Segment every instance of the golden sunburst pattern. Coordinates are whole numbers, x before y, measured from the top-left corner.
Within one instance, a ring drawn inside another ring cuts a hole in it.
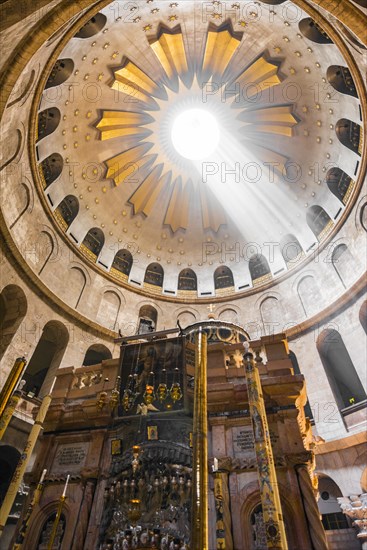
[[[288,159],[285,155],[269,146],[269,140],[263,140],[264,135],[277,135],[290,138],[297,119],[293,113],[291,104],[254,106],[252,99],[258,93],[281,83],[280,64],[267,56],[265,52],[239,71],[241,59],[237,52],[243,35],[232,31],[231,25],[227,24],[217,28],[208,28],[201,52],[194,55],[188,53],[180,26],[172,30],[160,29],[158,36],[149,43],[159,68],[156,81],[129,59],[124,60],[122,66],[114,71],[113,89],[134,99],[132,110],[116,111],[105,111],[97,125],[102,140],[121,138],[121,153],[107,160],[106,178],[111,178],[116,186],[133,181],[132,174],[140,173],[135,189],[129,199],[135,214],[141,213],[148,216],[163,192],[168,189],[170,196],[163,221],[175,232],[180,228],[186,229],[189,223],[190,211],[193,201],[200,200],[203,229],[217,231],[221,225],[226,223],[225,214],[208,186],[200,185],[201,174],[198,166],[179,155],[174,149],[170,140],[170,124],[175,115],[186,108],[205,106],[214,112],[219,121],[223,136],[235,136],[237,144],[259,161],[265,163],[273,163],[276,172],[281,174]]]

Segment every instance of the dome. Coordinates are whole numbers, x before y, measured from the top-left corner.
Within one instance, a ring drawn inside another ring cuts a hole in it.
[[[22,454],[25,435],[30,429],[32,408],[49,390],[55,375],[69,376],[74,389],[84,387],[75,371],[84,368],[89,386],[106,381],[123,339],[194,330],[205,322],[213,355],[222,346],[242,344],[243,337],[259,346],[278,335],[296,376],[304,375],[307,391],[306,414],[313,426],[317,471],[333,502],[319,507],[330,530],[338,523],[336,495],[360,494],[366,489],[363,442],[366,405],[366,302],[365,287],[367,215],[365,126],[367,113],[365,74],[365,2],[341,2],[340,6],[277,0],[213,2],[147,0],[135,3],[85,0],[75,3],[49,2],[17,9],[12,1],[0,30],[3,44],[1,118],[1,179],[2,288],[0,293],[1,387],[18,356],[28,358],[25,405],[9,429],[9,473],[13,456]],[[239,353],[228,359],[229,367],[240,364]]]

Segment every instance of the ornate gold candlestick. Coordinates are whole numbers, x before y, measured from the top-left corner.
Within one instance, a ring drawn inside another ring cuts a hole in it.
[[[267,548],[275,550],[287,550],[288,548],[276,474],[264,400],[258,368],[253,358],[252,353],[249,353],[249,346],[247,342],[244,345],[245,349],[244,360],[250,412],[252,421],[254,439],[263,515],[267,541]]]
[[[3,531],[23,477],[30,458],[40,433],[43,427],[43,423],[52,399],[50,394],[51,394],[56,379],[55,379],[49,395],[45,396],[38,412],[36,419],[29,436],[27,442],[14,473],[10,484],[2,505],[0,511],[0,533]]]
[[[208,550],[208,497],[207,493],[208,489],[207,448],[207,336],[200,328],[198,333],[195,337],[195,378],[194,401],[193,438],[193,476],[192,499],[192,527],[191,548],[203,550]]]

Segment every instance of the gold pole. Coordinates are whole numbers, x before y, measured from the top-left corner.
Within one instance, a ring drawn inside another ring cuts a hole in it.
[[[1,418],[15,388],[23,375],[27,363],[26,358],[22,357],[16,359],[13,367],[12,368],[3,388],[2,389],[0,395],[0,418]]]
[[[253,358],[253,354],[248,352],[248,342],[245,348],[244,361],[250,411],[254,437],[259,481],[263,515],[267,541],[267,548],[275,550],[287,550],[288,548],[276,474],[264,400],[258,368]]]
[[[52,550],[53,545],[56,537],[57,531],[61,516],[65,500],[66,500],[66,491],[67,487],[70,477],[68,474],[65,485],[64,490],[60,498],[56,515],[53,525],[52,531],[50,537],[49,544],[48,542],[47,550]]]
[[[195,378],[194,401],[193,436],[193,489],[192,512],[192,526],[191,549],[208,550],[208,469],[207,464],[208,460],[207,455],[207,335],[200,330],[195,336]]]
[[[42,473],[41,477],[35,490],[31,501],[28,507],[27,512],[22,522],[20,530],[15,543],[12,548],[12,550],[20,550],[23,544],[29,523],[33,510],[34,506],[38,503],[44,487],[43,482],[45,476],[48,470],[44,469]]]
[[[21,397],[21,391],[16,390],[11,397],[8,402],[0,418],[0,442],[4,435],[10,421],[13,415],[17,405]]]
[[[53,384],[49,395],[45,396],[39,410],[34,424],[28,438],[26,445],[18,463],[2,505],[0,511],[0,534],[1,534],[5,526],[16,496],[30,458],[43,426],[44,420],[51,402],[51,393],[53,388]]]

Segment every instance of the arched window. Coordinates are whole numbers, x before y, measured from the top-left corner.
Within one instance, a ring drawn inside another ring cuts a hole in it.
[[[109,349],[105,345],[101,344],[92,344],[87,350],[83,360],[82,366],[88,366],[100,364],[104,360],[111,359],[112,355]]]
[[[76,38],[84,39],[89,38],[95,35],[101,31],[105,25],[107,20],[106,16],[102,13],[98,13],[93,17],[85,24],[83,26],[75,35]]]
[[[105,239],[103,231],[100,229],[95,227],[90,229],[84,239],[81,245],[81,251],[85,253],[89,259],[95,262],[103,247]]]
[[[12,285],[5,286],[0,295],[0,359],[2,358],[18,329],[27,311],[27,302],[25,294],[21,288],[16,285]]]
[[[75,196],[71,195],[67,195],[60,203],[56,209],[55,212],[56,217],[63,222],[65,222],[61,224],[64,225],[66,230],[71,224],[76,217],[79,211],[79,204],[78,200]]]
[[[335,329],[324,329],[317,340],[317,348],[335,398],[339,408],[343,409],[350,406],[365,400],[367,396],[350,357],[348,352],[340,335]]]
[[[316,43],[321,44],[332,44],[333,42],[327,34],[312,18],[308,17],[303,19],[299,23],[299,29],[304,36],[310,40]]]
[[[347,67],[333,65],[327,68],[327,79],[330,85],[339,92],[345,94],[358,98],[357,91],[353,79],[349,70]]]
[[[157,326],[157,319],[158,315],[157,311],[153,306],[149,305],[144,305],[139,309],[138,327],[137,334],[143,334],[155,331]]]
[[[362,326],[366,334],[367,334],[367,300],[365,300],[362,305],[359,312],[359,319]]]
[[[322,236],[323,231],[326,230],[329,225],[332,221],[330,217],[327,213],[321,206],[317,205],[312,205],[308,210],[306,216],[306,220],[308,225],[318,240],[320,240]]]
[[[356,154],[361,155],[360,147],[362,142],[362,134],[360,125],[346,118],[342,118],[336,123],[335,127],[335,131],[338,138],[341,143],[346,147],[351,150]]]
[[[326,179],[327,185],[329,189],[341,202],[345,204],[348,196],[347,194],[352,182],[352,178],[345,173],[344,171],[337,167],[332,167],[334,168],[329,169],[326,175]]]
[[[57,86],[62,84],[69,78],[72,73],[74,69],[74,63],[72,59],[60,59],[56,61],[56,62],[46,83],[45,88],[46,89]]]
[[[194,271],[190,269],[185,269],[180,272],[178,279],[178,290],[193,290],[193,291],[197,290],[197,279],[196,275]]]
[[[226,266],[221,266],[216,269],[214,273],[214,283],[215,289],[221,289],[231,287],[235,286],[234,285],[234,281],[232,271]]]
[[[144,281],[146,283],[160,287],[164,286],[163,285],[164,271],[161,265],[157,263],[150,263],[146,269]]]
[[[320,473],[318,476],[319,480],[318,490],[319,494],[318,506],[320,514],[322,515],[322,522],[325,530],[348,529],[349,527],[347,516],[341,511],[339,503],[337,499],[343,496],[341,491],[337,484],[329,477]]]
[[[267,548],[267,542],[266,529],[263,515],[262,506],[263,505],[259,504],[253,510],[250,517],[250,521],[252,530],[252,535],[253,547],[257,550],[262,550],[263,548]]]
[[[48,547],[50,536],[54,523],[56,516],[56,511],[48,517],[44,523],[41,531],[37,546],[35,547],[38,549],[43,549]],[[60,517],[59,522],[56,533],[55,542],[52,549],[59,549],[62,547],[62,543],[65,531],[66,523],[64,514],[61,514]]]
[[[127,276],[129,276],[133,262],[133,258],[131,253],[125,249],[120,249],[116,254],[111,268]]]
[[[42,183],[44,188],[46,188],[57,179],[60,175],[63,169],[63,159],[61,155],[57,153],[53,153],[41,162],[39,166],[41,178],[43,179]]]
[[[65,326],[60,321],[50,321],[45,325],[40,339],[27,366],[24,376],[26,383],[24,390],[30,395],[43,397],[46,392],[44,386],[44,382],[49,372],[53,377],[61,362],[69,340],[69,333]],[[49,377],[49,387],[51,384],[51,377]]]
[[[332,258],[332,262],[333,266],[337,273],[342,283],[345,288],[354,280],[354,276],[356,271],[356,264],[352,254],[351,253],[346,244],[340,244],[333,249]]]
[[[295,236],[291,234],[287,234],[281,239],[280,244],[281,253],[287,265],[291,265],[297,262],[303,253],[302,248],[298,240]]]
[[[37,128],[38,136],[37,142],[38,141],[54,132],[58,126],[60,122],[61,116],[60,110],[56,107],[52,107],[42,111],[38,115],[38,124]]]
[[[259,279],[267,275],[270,275],[270,268],[266,259],[262,254],[256,254],[251,257],[249,261],[249,269],[251,277],[253,283]]]

